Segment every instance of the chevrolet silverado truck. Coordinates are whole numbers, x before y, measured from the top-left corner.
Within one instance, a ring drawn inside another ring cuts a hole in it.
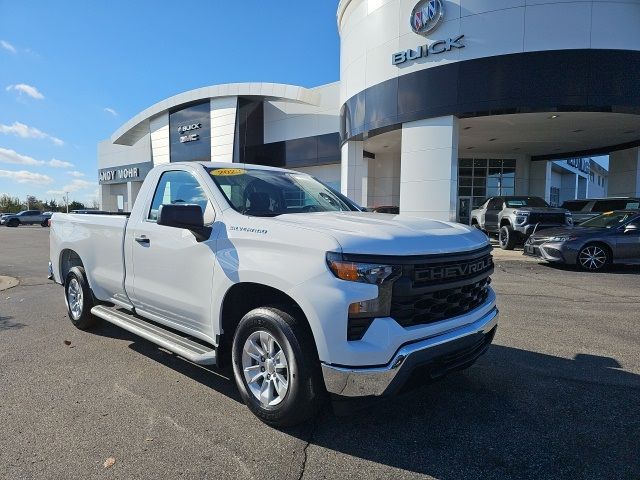
[[[489,234],[498,234],[499,246],[504,250],[513,250],[516,244],[525,242],[533,232],[546,228],[568,226],[573,225],[571,212],[565,209],[551,207],[544,199],[534,196],[506,196],[502,197],[492,197],[488,199],[477,209],[472,210],[471,215],[472,226],[482,230]]]
[[[274,426],[294,425],[313,417],[327,398],[393,395],[413,377],[430,380],[469,366],[489,347],[497,327],[496,297],[490,285],[493,262],[487,237],[478,230],[461,224],[360,211],[354,203],[308,175],[288,170],[243,164],[188,162],[156,166],[146,177],[130,215],[54,214],[51,223],[49,276],[64,287],[64,297],[71,322],[79,329],[91,329],[99,318],[126,329],[196,364],[232,366],[235,381],[246,406],[263,421]]]

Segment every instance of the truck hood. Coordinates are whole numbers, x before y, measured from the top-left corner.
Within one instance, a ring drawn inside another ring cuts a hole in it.
[[[274,218],[278,223],[305,228],[330,235],[341,245],[344,253],[379,255],[419,255],[471,251],[489,244],[486,235],[476,229],[460,224],[400,215],[360,212],[322,212],[320,213],[292,214],[284,215]]]

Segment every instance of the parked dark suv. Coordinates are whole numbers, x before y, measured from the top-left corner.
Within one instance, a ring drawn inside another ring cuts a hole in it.
[[[481,207],[472,211],[472,225],[490,234],[499,233],[499,244],[502,249],[509,250],[513,249],[517,243],[523,242],[534,232],[541,229],[561,226],[572,225],[572,217],[570,211],[560,208],[550,207],[548,203],[541,198],[533,196],[506,196],[502,197],[494,197],[487,199]]]
[[[617,210],[636,209],[640,209],[640,198],[626,197],[617,197],[613,198],[606,198],[588,199],[570,200],[563,202],[562,207],[568,210],[572,213],[574,224],[578,225],[585,221],[595,217],[603,213]]]

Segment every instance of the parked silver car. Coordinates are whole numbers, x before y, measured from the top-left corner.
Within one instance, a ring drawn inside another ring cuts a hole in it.
[[[4,215],[2,219],[0,219],[0,225],[5,225],[9,227],[17,227],[21,225],[33,225],[37,224],[43,225],[49,217],[45,216],[42,211],[36,210],[27,210],[14,214]]]

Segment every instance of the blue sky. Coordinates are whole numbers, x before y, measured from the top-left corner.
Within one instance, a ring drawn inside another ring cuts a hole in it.
[[[0,1],[0,188],[0,192],[24,198],[29,194],[45,199],[61,197],[68,190],[72,199],[87,202],[95,197],[97,189],[97,143],[108,137],[129,118],[158,101],[180,92],[203,86],[229,82],[264,81],[314,86],[339,80],[339,42],[336,25],[337,0],[295,1],[291,0],[261,1],[196,0],[188,2],[137,0]],[[608,164],[606,156],[601,163]]]
[[[339,44],[335,18],[337,1],[316,1],[226,1],[220,0],[181,2],[165,1],[14,1],[0,0],[0,177],[0,192],[24,198],[30,193],[40,198],[62,198],[59,192],[71,191],[70,198],[85,202],[94,197],[97,189],[97,142],[108,137],[125,121],[153,103],[180,92],[203,86],[230,82],[265,81],[314,86],[339,80]]]

